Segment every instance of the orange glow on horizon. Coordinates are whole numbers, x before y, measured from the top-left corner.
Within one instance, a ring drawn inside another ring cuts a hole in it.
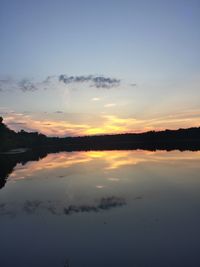
[[[42,119],[34,118],[29,115],[17,114],[13,114],[10,116],[5,117],[5,122],[11,129],[19,131],[19,130],[23,129],[31,131],[37,131],[44,134],[48,136],[58,136],[62,137],[67,136],[80,136],[89,135],[110,134],[129,133],[134,132],[136,133],[149,131],[154,130],[158,130],[173,129],[195,127],[200,127],[200,112],[195,112],[187,112],[189,113],[176,114],[150,119],[122,118],[115,115],[99,115],[95,121],[85,122],[73,122],[68,120]]]

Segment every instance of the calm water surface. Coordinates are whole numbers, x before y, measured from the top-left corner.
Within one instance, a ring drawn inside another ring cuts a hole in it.
[[[62,267],[66,266],[75,267],[126,267],[200,267],[200,152],[178,152],[121,151],[95,152],[78,152],[51,154],[39,161],[30,161],[24,165],[18,164],[10,174],[5,185],[0,191],[0,254],[0,266],[5,267],[17,266],[22,267]]]

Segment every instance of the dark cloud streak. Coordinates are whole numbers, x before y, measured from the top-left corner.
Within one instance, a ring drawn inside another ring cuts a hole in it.
[[[65,83],[65,84],[78,83],[83,83],[88,82],[92,83],[91,86],[98,88],[105,88],[107,89],[121,85],[120,84],[120,80],[118,79],[101,76],[95,76],[91,75],[85,76],[69,76],[62,74],[59,77],[59,81]]]
[[[22,80],[18,83],[20,88],[23,92],[30,91],[36,91],[38,89],[36,84],[35,84],[29,80],[28,79],[24,79]]]
[[[88,83],[89,86],[101,89],[110,89],[119,86],[121,82],[121,80],[119,79],[107,77],[94,75],[72,76],[64,75],[66,74],[62,74],[57,76],[53,75],[48,77],[42,81],[36,81],[29,79],[23,79],[18,81],[13,79],[0,79],[0,92],[11,90],[20,90],[24,92],[34,92],[42,89],[45,90],[55,88],[57,87],[59,83],[62,83],[66,85],[66,86],[72,84],[81,84]]]

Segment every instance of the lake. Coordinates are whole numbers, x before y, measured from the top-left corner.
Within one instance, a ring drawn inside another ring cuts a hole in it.
[[[0,166],[5,169],[5,180],[0,191],[0,250],[1,254],[0,266],[5,267],[17,266],[22,267],[119,267],[196,267],[200,266],[200,152],[160,151],[150,151],[135,150],[131,151],[100,151],[78,152],[65,152],[50,154],[41,158],[40,160],[20,161],[7,166],[5,162]]]

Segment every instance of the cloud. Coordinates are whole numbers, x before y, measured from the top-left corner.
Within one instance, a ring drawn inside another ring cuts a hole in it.
[[[120,85],[120,80],[115,78],[106,77],[102,76],[96,76],[92,75],[84,76],[69,76],[62,74],[59,77],[59,81],[65,83],[65,84],[78,83],[82,83],[89,82],[92,87],[101,88],[105,88],[107,89],[115,87]]]
[[[100,98],[96,97],[95,97],[90,100],[94,101],[100,101]]]
[[[147,118],[141,117],[123,117],[116,115],[108,115],[108,114],[89,116],[83,116],[79,113],[75,114],[66,112],[57,116],[46,115],[44,116],[40,114],[26,114],[6,112],[0,109],[0,114],[4,114],[4,122],[12,129],[18,131],[22,129],[29,131],[37,131],[49,136],[79,136],[88,135],[111,134],[115,134],[137,132],[156,130],[172,129],[194,127],[199,127],[200,114],[200,110],[196,109],[196,110],[187,111],[174,114],[166,114],[162,116],[158,113],[157,116]]]
[[[10,122],[10,124],[8,125],[13,126],[19,126],[17,125],[21,126],[25,126],[27,124],[23,122]]]
[[[17,82],[13,79],[9,78],[4,78],[6,79],[0,79],[0,92],[7,91],[11,91],[9,90],[14,89],[18,88]]]
[[[30,117],[32,116],[21,114],[16,114],[18,113],[15,114],[4,116],[5,122],[10,128],[14,130],[19,131],[23,129],[29,132],[32,131],[36,131],[40,132],[49,136],[66,136],[83,135],[83,133],[91,126],[86,123],[77,123],[67,120],[44,119],[34,118]]]
[[[115,107],[117,105],[114,103],[107,103],[109,104],[105,104],[104,107],[108,108]]]
[[[23,92],[30,91],[34,91],[38,90],[37,84],[35,84],[29,80],[28,79],[24,79],[19,82],[19,87]]]
[[[12,82],[12,79],[8,78],[4,79],[0,79],[0,85],[6,84],[10,84],[8,83]]]
[[[63,114],[65,112],[61,111],[55,111],[56,114]]]
[[[132,87],[136,87],[137,85],[137,83],[131,83],[130,86]]]
[[[20,80],[18,80],[9,78],[7,79],[1,79],[0,82],[0,88],[2,92],[4,91],[9,92],[15,90],[20,90],[24,92],[29,92],[35,91],[41,89],[41,87],[44,87],[44,82],[37,82],[33,80],[25,78]]]
[[[58,88],[61,83],[66,86],[72,84],[82,84],[87,83],[91,87],[108,89],[119,86],[121,81],[119,79],[101,76],[92,75],[74,76],[70,76],[63,74],[59,75],[57,75],[47,76],[44,80],[38,81],[36,81],[32,79],[25,78],[21,80],[17,80],[9,78],[7,79],[0,79],[0,92],[5,91],[9,91],[13,89],[17,89],[22,91],[25,92],[32,92],[43,89],[44,90]]]

